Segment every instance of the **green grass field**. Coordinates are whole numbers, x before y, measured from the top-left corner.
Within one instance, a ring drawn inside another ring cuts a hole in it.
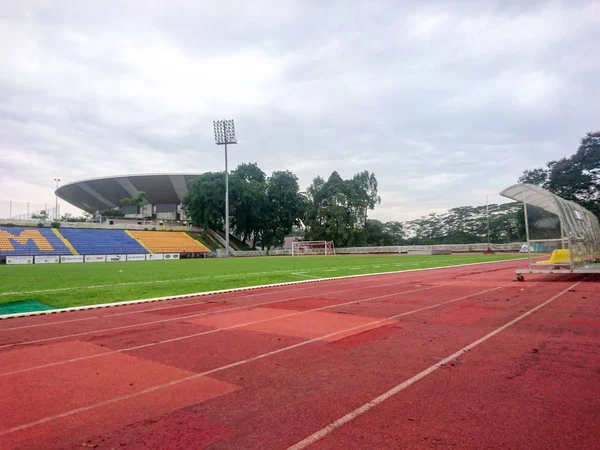
[[[473,254],[469,255],[430,256],[379,256],[285,257],[206,259],[144,262],[83,264],[37,265],[26,266],[10,265],[0,266],[0,304],[29,300],[36,300],[53,307],[67,307],[208,291],[237,287],[350,275],[397,271],[511,259],[518,258],[514,255],[491,255]]]

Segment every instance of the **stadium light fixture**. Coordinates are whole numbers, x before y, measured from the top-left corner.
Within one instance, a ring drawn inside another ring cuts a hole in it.
[[[237,144],[234,121],[233,119],[224,119],[222,120],[213,121],[215,141],[217,145],[224,145],[225,153],[225,229],[226,251],[226,256],[229,256],[230,251],[229,238],[229,200],[228,177],[228,163],[227,144]]]
[[[55,220],[57,221],[59,220],[58,211],[58,197],[57,192],[59,187],[59,183],[61,180],[57,178],[54,178],[55,183],[56,182],[55,201],[55,213],[54,211]]]

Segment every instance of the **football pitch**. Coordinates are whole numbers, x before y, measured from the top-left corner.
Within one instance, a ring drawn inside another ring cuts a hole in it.
[[[418,256],[396,255],[275,257],[214,259],[201,259],[170,261],[41,265],[20,266],[14,265],[0,266],[0,304],[35,300],[51,307],[61,308],[187,294],[250,286],[353,275],[401,271],[516,259],[522,256],[513,254],[484,255],[480,254],[459,254],[444,256]]]

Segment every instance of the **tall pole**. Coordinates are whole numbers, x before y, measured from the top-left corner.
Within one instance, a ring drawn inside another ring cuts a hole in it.
[[[491,247],[490,228],[490,223],[489,208],[488,195],[486,195],[486,206],[487,226],[487,231],[488,243],[488,247]]]
[[[229,225],[229,200],[228,177],[228,161],[227,146],[226,142],[224,146],[225,150],[225,230],[226,252],[227,256],[230,254],[229,233],[230,228]]]
[[[527,204],[525,196],[525,192],[523,189],[522,193],[524,209],[524,216],[525,226],[526,236],[528,251],[528,268],[531,269],[531,258],[530,239],[528,221],[528,215]]]
[[[57,220],[59,219],[58,214],[58,197],[57,193],[59,185],[60,179],[56,178],[54,178],[54,180],[56,183],[55,202],[55,210],[54,212],[55,220]]]
[[[228,120],[221,120],[213,121],[215,139],[216,145],[224,145],[225,149],[225,231],[225,256],[230,256],[230,240],[229,233],[230,229],[229,214],[229,198],[228,175],[228,161],[227,144],[237,144],[237,139],[235,133],[234,121],[230,119]]]

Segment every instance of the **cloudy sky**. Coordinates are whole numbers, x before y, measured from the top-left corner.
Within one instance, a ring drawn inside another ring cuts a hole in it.
[[[573,154],[584,132],[600,129],[600,56],[600,4],[596,1],[391,1],[263,0],[241,1],[125,0],[119,1],[3,0],[0,11],[0,212],[7,201],[53,203],[54,177],[66,182],[92,177],[137,173],[222,171],[224,156],[212,137],[212,119],[235,118],[239,144],[230,148],[230,165],[255,161],[266,171],[289,169],[297,174],[304,189],[317,174],[326,177],[335,169],[346,178],[365,168],[378,176],[382,203],[371,216],[385,220],[404,220],[462,205],[502,200],[496,193],[516,180],[524,168],[539,167],[549,160]]]

